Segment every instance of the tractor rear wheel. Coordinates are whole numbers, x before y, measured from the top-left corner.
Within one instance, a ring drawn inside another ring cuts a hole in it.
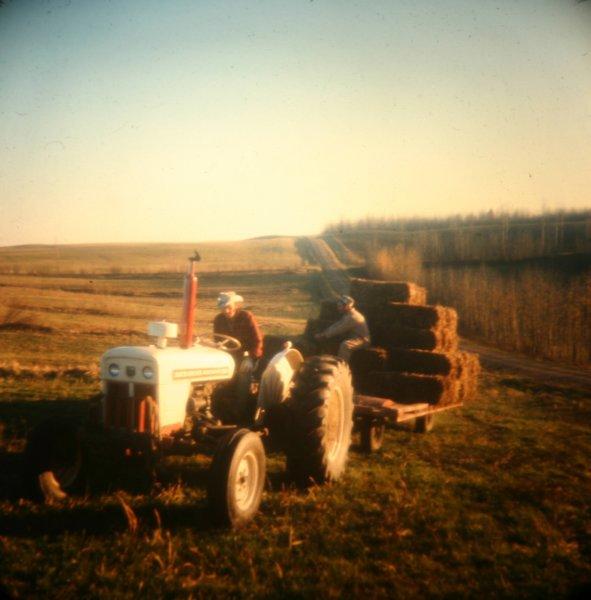
[[[314,483],[319,484],[339,479],[344,471],[351,441],[353,406],[353,391],[350,372],[347,363],[332,356],[314,356],[304,362],[295,376],[290,398],[286,401],[291,412],[292,428],[287,450],[287,466],[289,474],[298,486],[306,487]]]
[[[227,526],[234,528],[244,525],[254,517],[260,505],[266,476],[266,465],[264,448],[259,435],[247,429],[239,429],[221,439],[210,467],[208,493],[208,504],[216,525]]]
[[[25,452],[25,483],[31,495],[48,503],[60,502],[70,494],[82,491],[85,483],[84,455],[82,443],[81,428],[73,423],[67,421],[53,420],[47,420],[38,425],[29,436]]]

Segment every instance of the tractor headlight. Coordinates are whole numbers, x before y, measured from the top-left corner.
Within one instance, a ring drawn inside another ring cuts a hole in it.
[[[148,366],[145,366],[143,369],[143,376],[147,379],[152,379],[154,375],[154,371],[152,367]]]
[[[108,370],[110,376],[112,377],[116,377],[118,376],[120,372],[120,368],[118,364],[114,363],[113,363],[109,365]]]

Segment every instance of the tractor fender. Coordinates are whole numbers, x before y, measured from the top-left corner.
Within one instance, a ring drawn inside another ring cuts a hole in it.
[[[288,397],[290,387],[294,374],[303,362],[303,357],[299,351],[291,347],[291,343],[288,342],[286,349],[276,354],[270,361],[262,375],[260,383],[257,405],[257,407],[265,410],[272,406],[281,403]]]

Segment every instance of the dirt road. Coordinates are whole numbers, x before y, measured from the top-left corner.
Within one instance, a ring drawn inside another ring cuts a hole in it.
[[[482,365],[488,370],[522,374],[539,382],[549,384],[571,385],[591,391],[591,369],[586,369],[516,354],[462,338],[460,344],[463,350],[477,353],[480,357]],[[348,292],[350,286],[349,277],[344,266],[324,240],[320,238],[307,238],[311,252],[323,270],[323,294],[328,297]]]
[[[350,285],[349,277],[346,271],[346,267],[339,260],[332,250],[324,240],[320,238],[307,238],[309,245],[310,253],[322,268],[322,292],[324,296],[329,297],[341,294],[348,294]]]

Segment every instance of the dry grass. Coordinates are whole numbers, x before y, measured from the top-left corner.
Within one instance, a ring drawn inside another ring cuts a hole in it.
[[[47,275],[67,274],[71,275],[181,273],[186,269],[187,258],[193,255],[194,249],[198,249],[203,259],[200,265],[200,272],[274,270],[297,269],[303,265],[297,250],[294,237],[274,237],[233,242],[215,242],[184,244],[140,244],[16,246],[0,248],[0,273],[17,275],[22,274]]]
[[[591,360],[591,272],[587,270],[570,272],[549,266],[521,264],[466,266],[457,265],[449,266],[434,264],[420,267],[420,257],[416,251],[405,251],[401,245],[391,248],[373,249],[367,259],[373,274],[386,279],[413,278],[427,288],[430,301],[454,307],[460,315],[460,334],[506,349],[514,350],[536,356],[578,364],[588,364]],[[413,260],[404,259],[410,255]]]
[[[475,337],[503,348],[546,358],[586,365],[591,361],[591,274],[570,277],[551,271],[532,268],[501,270],[489,267],[474,268],[432,268],[425,271],[425,282],[433,297],[441,302],[454,305],[460,315],[460,330],[463,335]]]
[[[333,235],[324,235],[322,239],[326,242],[342,264],[349,266],[362,266],[365,264],[365,260],[362,254],[355,253],[337,237]]]
[[[25,310],[15,302],[7,301],[9,302],[3,302],[0,308],[0,329],[8,330],[29,329],[34,329],[38,324],[36,323],[33,315]]]
[[[26,368],[42,365],[54,368],[94,364],[107,348],[116,345],[147,342],[146,330],[148,320],[179,321],[182,302],[182,274],[166,276],[96,276],[92,278],[68,277],[0,276],[0,365],[9,366],[16,360]],[[215,299],[222,289],[235,289],[245,297],[247,307],[255,312],[265,333],[301,333],[307,316],[313,311],[307,274],[279,272],[253,273],[206,273],[201,276],[197,314],[197,331],[209,331],[216,312]]]
[[[395,281],[413,281],[420,282],[423,277],[423,264],[421,256],[419,252],[412,248],[408,248],[401,244],[391,247],[381,247],[375,244],[371,244],[366,251],[367,272],[370,277],[378,279],[382,279],[386,278]]]
[[[425,289],[415,283],[407,281],[394,281],[390,277],[388,281],[378,280],[371,280],[359,278],[355,278],[351,280],[350,291],[351,295],[362,310],[382,309],[390,301],[420,305],[426,304],[427,294]]]

